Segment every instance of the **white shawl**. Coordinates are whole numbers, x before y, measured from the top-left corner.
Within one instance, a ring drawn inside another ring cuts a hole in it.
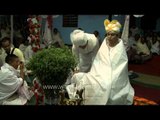
[[[18,71],[8,64],[6,63],[1,67],[0,74],[0,104],[11,105],[22,105],[26,103],[28,98],[28,101],[31,97],[32,96],[33,96],[31,92],[28,91],[28,86],[26,82],[27,81],[24,81],[24,85],[22,87],[23,79],[19,77],[18,78],[19,74]],[[16,93],[17,91],[18,96],[13,100],[10,99],[10,97]]]
[[[109,104],[116,105],[131,105],[133,102],[134,91],[131,85],[130,84],[128,76],[128,61],[124,45],[122,40],[120,39],[119,38],[119,43],[114,47],[109,50],[108,46],[106,44],[106,39],[105,39],[102,44],[96,56],[91,69],[90,72],[86,73],[80,73],[74,74],[74,75],[71,80],[76,84],[76,89],[80,89],[84,88],[86,92],[83,92],[84,104],[87,105],[104,105],[106,104],[111,105]],[[66,87],[69,92],[71,88],[72,90],[73,88],[72,87],[74,86],[70,85]],[[70,91],[68,95],[71,95]]]
[[[18,89],[22,84],[23,82],[22,78],[18,78],[17,75],[16,70],[14,70],[14,68],[10,66],[6,63],[1,67],[0,77],[1,75],[0,80],[0,89],[1,87],[0,92],[0,100],[6,99],[13,95]]]

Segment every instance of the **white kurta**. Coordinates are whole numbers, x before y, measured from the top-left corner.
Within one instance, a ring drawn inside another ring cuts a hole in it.
[[[0,48],[0,68],[3,64],[3,52],[4,52],[2,48]]]
[[[25,49],[24,55],[26,64],[29,62],[30,58],[33,58],[31,57],[35,54],[34,53],[32,49],[32,46],[30,45],[26,47],[28,48]]]
[[[124,45],[122,40],[120,39],[119,38],[119,43],[114,47],[109,50],[108,46],[106,44],[106,40],[104,40],[96,56],[91,69],[90,72],[86,73],[79,73],[75,74],[72,78],[72,82],[76,83],[76,89],[80,89],[84,88],[86,92],[83,92],[84,104],[87,105],[131,105],[133,102],[134,91],[131,85],[130,84],[128,76],[128,61]],[[74,88],[70,85],[66,87],[68,91]],[[68,94],[71,95],[71,93]]]
[[[24,53],[25,61],[26,65],[32,57],[33,56],[37,53],[32,50],[32,46],[30,45],[28,45],[25,50]],[[45,48],[45,45],[44,44],[40,44],[40,48],[43,49]]]
[[[78,62],[77,69],[81,72],[88,72],[90,69],[93,61],[96,55],[99,48],[99,42],[97,38],[96,38],[94,34],[90,34],[86,33],[85,32],[86,38],[84,38],[88,40],[88,44],[85,49],[79,48],[79,45],[78,47],[74,45],[72,46],[72,50],[73,54],[77,57],[79,64]]]
[[[158,53],[156,54],[160,55],[160,44],[157,40],[156,43],[153,44],[151,41],[151,52],[154,53]]]
[[[1,75],[0,80],[0,104],[7,105],[23,105],[27,102],[27,98],[29,100],[33,95],[33,93],[29,91],[28,90],[28,86],[26,82],[24,80],[24,84],[22,87],[23,79],[19,77],[18,78],[19,74],[18,71],[8,64],[6,62],[1,68],[0,73],[0,77]],[[13,96],[13,94],[15,98],[14,99],[11,99],[11,96]],[[17,91],[17,95],[16,98],[14,94],[16,93]]]

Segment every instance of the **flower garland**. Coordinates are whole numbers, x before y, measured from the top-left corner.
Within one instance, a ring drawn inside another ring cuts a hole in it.
[[[33,81],[33,85],[32,90],[34,93],[36,100],[36,105],[44,105],[45,104],[44,101],[45,98],[44,95],[45,97],[43,89],[41,85],[37,79],[36,77]]]
[[[134,105],[158,105],[156,102],[149,100],[145,98],[137,97],[139,96],[134,96]]]
[[[40,17],[34,15],[30,15],[28,19],[27,20],[29,27],[30,35],[28,37],[29,43],[31,43],[33,52],[38,52],[36,51],[41,50],[40,45],[40,27],[39,20],[40,22]]]

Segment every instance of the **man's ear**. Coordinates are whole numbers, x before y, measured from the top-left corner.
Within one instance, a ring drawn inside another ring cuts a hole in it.
[[[9,65],[13,66],[13,63],[12,62],[8,62]]]

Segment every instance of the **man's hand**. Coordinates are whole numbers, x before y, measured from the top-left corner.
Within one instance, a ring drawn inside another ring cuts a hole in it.
[[[73,73],[73,76],[74,74],[79,72],[79,70],[75,70]]]
[[[24,81],[24,75],[25,77],[24,70],[24,63],[22,61],[20,64],[20,76]]]
[[[24,63],[22,62],[20,62],[20,70],[24,70]]]

